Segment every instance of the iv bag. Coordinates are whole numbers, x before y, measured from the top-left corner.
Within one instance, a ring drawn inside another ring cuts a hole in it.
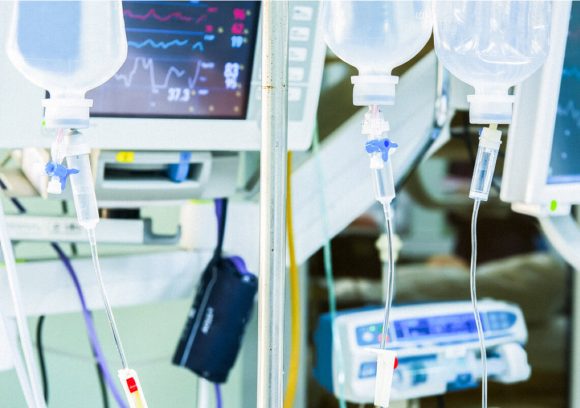
[[[435,50],[441,62],[453,75],[475,88],[475,95],[470,96],[470,117],[472,123],[509,123],[511,120],[513,97],[508,95],[509,88],[521,82],[533,74],[546,60],[549,49],[551,18],[551,5],[549,1],[444,1],[434,1],[434,26]]]
[[[432,29],[431,1],[397,1],[361,0],[343,1],[323,0],[323,21],[326,44],[339,58],[358,69],[360,76],[352,78],[355,84],[354,105],[375,105],[392,104],[394,100],[396,78],[390,75],[393,69],[409,60],[418,53],[430,38]]]
[[[86,127],[74,122],[74,116],[80,116],[76,120],[88,121],[88,108],[91,102],[84,100],[85,93],[110,79],[125,61],[127,53],[127,43],[121,1],[114,0],[92,1],[19,1],[15,3],[6,48],[10,61],[28,80],[49,92],[51,103],[45,104],[47,108],[47,119],[51,118],[48,109],[57,110],[55,119],[64,127]],[[65,101],[55,106],[54,101]]]

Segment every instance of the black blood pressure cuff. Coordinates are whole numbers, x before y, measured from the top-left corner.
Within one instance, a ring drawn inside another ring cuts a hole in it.
[[[219,383],[225,382],[239,352],[245,328],[251,316],[255,297],[258,288],[257,277],[253,274],[247,271],[244,261],[239,257],[224,258],[215,255],[204,271],[176,351],[173,358],[173,364],[187,368],[196,374],[212,382]]]

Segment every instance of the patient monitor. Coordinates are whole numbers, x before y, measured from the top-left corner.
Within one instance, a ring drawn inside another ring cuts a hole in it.
[[[127,1],[123,3],[129,50],[126,62],[112,79],[88,95],[94,102],[90,135],[92,147],[110,149],[165,150],[259,150],[260,146],[261,43],[260,26],[261,3],[256,1],[197,1],[175,2]],[[295,150],[306,150],[310,145],[320,87],[325,49],[318,23],[318,3],[310,1],[292,1],[290,7],[289,69],[289,148]],[[42,110],[40,103],[45,91],[32,85],[13,68],[7,59],[0,59],[0,111],[4,119],[0,124],[2,147],[49,146],[53,139],[41,132]],[[5,42],[10,2],[0,2],[0,44]]]
[[[91,113],[91,127],[86,131],[90,145],[95,149],[92,162],[97,194],[101,205],[148,201],[230,196],[257,171],[257,156],[252,160],[239,152],[260,150],[261,94],[261,3],[257,1],[194,1],[174,2],[127,1],[123,4],[129,50],[127,60],[113,78],[87,95],[94,103]],[[310,1],[294,1],[290,3],[288,91],[288,145],[291,150],[308,150],[312,140],[323,69],[325,48],[318,22],[320,4]],[[37,148],[24,150],[23,170],[37,190],[42,194],[46,180],[39,176],[36,164],[45,160],[38,148],[48,148],[55,137],[42,127],[43,110],[39,101],[45,97],[46,91],[31,84],[14,69],[7,59],[0,59],[0,132],[1,148]],[[4,43],[8,21],[10,2],[0,2],[0,43]],[[174,179],[170,170],[176,166],[185,166],[181,179]]]
[[[517,100],[513,123],[509,132],[502,184],[501,197],[504,201],[511,202],[514,210],[535,215],[564,215],[569,213],[571,204],[580,203],[580,2],[553,2],[555,21],[569,21],[569,25],[561,24],[553,24],[551,47],[550,54],[544,68],[517,90]]]

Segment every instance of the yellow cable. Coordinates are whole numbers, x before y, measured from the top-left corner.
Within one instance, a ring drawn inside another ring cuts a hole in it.
[[[287,171],[286,226],[290,266],[289,271],[290,294],[291,316],[291,338],[288,377],[284,402],[284,408],[293,408],[295,400],[298,382],[300,358],[301,322],[300,297],[300,290],[299,273],[295,254],[294,237],[292,215],[292,194],[291,178],[292,170],[292,153],[288,152]]]

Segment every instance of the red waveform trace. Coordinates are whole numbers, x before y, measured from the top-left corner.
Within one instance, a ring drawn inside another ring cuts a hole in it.
[[[185,22],[191,22],[193,17],[185,16],[180,12],[173,12],[164,16],[159,15],[156,10],[152,8],[147,13],[142,15],[133,13],[132,11],[128,9],[124,10],[124,15],[129,18],[136,19],[144,21],[150,18],[153,18],[161,22],[166,22],[174,19]]]

